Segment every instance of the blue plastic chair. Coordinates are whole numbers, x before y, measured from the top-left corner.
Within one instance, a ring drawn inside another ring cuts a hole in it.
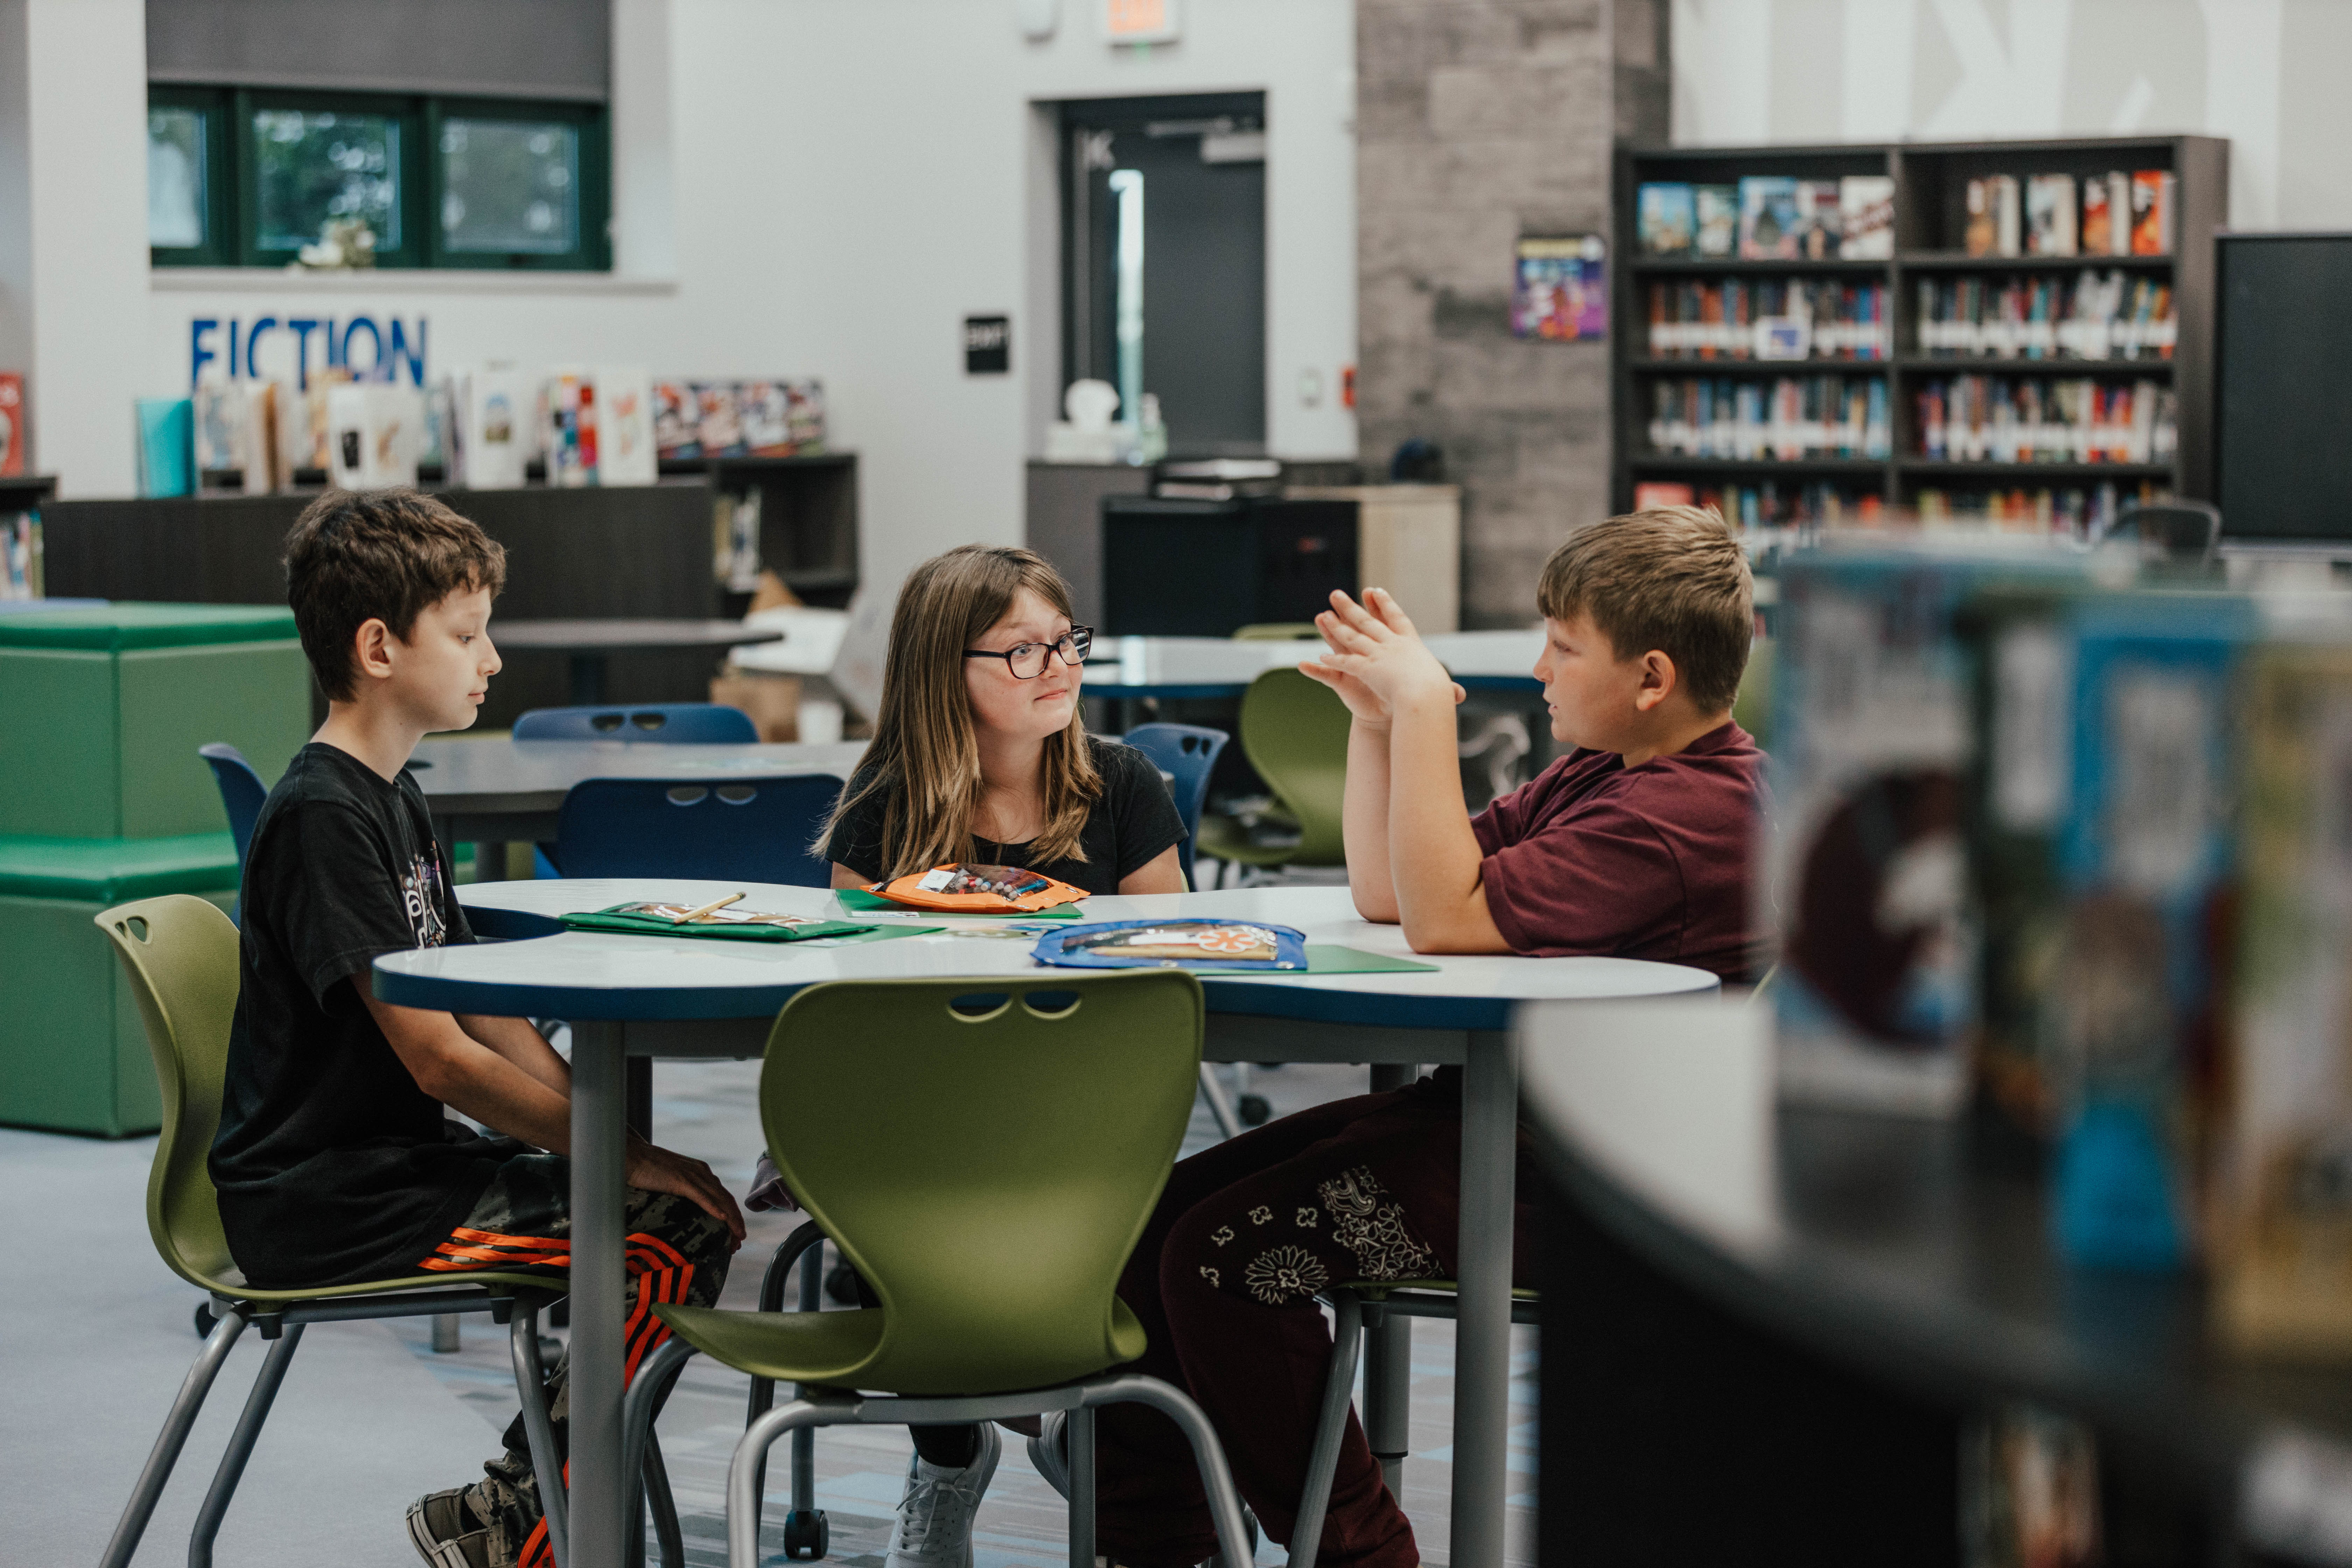
[[[829,885],[830,866],[811,848],[844,785],[830,774],[798,773],[723,780],[588,779],[571,789],[559,814],[557,858],[567,877],[695,879],[823,887]]]
[[[209,764],[216,779],[232,832],[241,879],[259,814],[267,799],[268,788],[236,747],[222,742],[199,747],[199,755]],[[232,920],[241,923],[241,895],[232,910]]]
[[[1180,858],[1189,887],[1192,882],[1194,847],[1212,771],[1229,737],[1225,731],[1171,723],[1152,723],[1134,727],[1122,738],[1172,777],[1171,793],[1187,835],[1180,847]]]
[[[572,741],[613,739],[642,743],[757,744],[761,737],[750,715],[734,707],[710,703],[675,703],[617,707],[598,706],[551,708],[528,710],[517,719],[511,730],[515,741]]]
[[[527,710],[515,721],[511,733],[514,741],[622,740],[635,743],[715,744],[757,744],[760,739],[756,726],[745,711],[730,706],[709,703],[674,703],[627,707],[564,707]],[[562,858],[552,844],[541,843],[535,847],[535,875],[541,879],[564,876]]]

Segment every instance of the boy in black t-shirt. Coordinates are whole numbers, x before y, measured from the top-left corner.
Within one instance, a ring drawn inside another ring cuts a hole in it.
[[[330,701],[329,718],[271,792],[251,839],[242,893],[241,981],[210,1168],[232,1257],[255,1285],[300,1288],[430,1272],[569,1267],[569,1068],[525,1019],[428,1013],[375,1000],[368,968],[383,952],[473,941],[407,760],[424,733],[470,727],[499,662],[487,630],[492,597],[504,586],[504,552],[475,525],[428,496],[392,491],[327,494],[306,509],[287,538],[289,595],[307,657]],[[650,1310],[658,1301],[714,1302],[744,1226],[737,1204],[709,1167],[631,1136],[626,1165],[631,1369],[667,1335]],[[520,1416],[482,1481],[421,1498],[407,1513],[411,1542],[434,1568],[510,1568],[551,1561]],[[567,1366],[560,1363],[548,1384],[560,1448],[568,1418]],[[494,1131],[478,1135],[443,1117],[445,1104]]]

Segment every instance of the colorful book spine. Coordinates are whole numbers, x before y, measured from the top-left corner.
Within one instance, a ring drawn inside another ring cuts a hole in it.
[[[1663,455],[1750,460],[1793,460],[1810,458],[1884,458],[1891,454],[1889,407],[1884,378],[1813,375],[1772,378],[1660,379],[1652,384],[1651,451]]]
[[[1647,293],[1647,343],[1651,357],[1675,359],[1740,359],[1786,357],[1772,353],[1763,323],[1792,321],[1803,324],[1810,359],[1879,361],[1892,357],[1891,313],[1886,285],[1822,279],[1733,279],[1650,282]]]
[[[2160,463],[2169,461],[2178,450],[2178,408],[2173,390],[2148,380],[2127,383],[2074,378],[1968,375],[1928,380],[1914,396],[1919,458],[1944,462]]]

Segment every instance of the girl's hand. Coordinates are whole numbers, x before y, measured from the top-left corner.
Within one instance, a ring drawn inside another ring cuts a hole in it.
[[[1467,696],[1420,639],[1410,619],[1387,591],[1374,587],[1360,605],[1341,591],[1331,594],[1332,609],[1318,616],[1315,622],[1328,647],[1318,662],[1300,664],[1302,672],[1336,690],[1357,721],[1377,728],[1389,726],[1397,704],[1444,691],[1458,705]]]

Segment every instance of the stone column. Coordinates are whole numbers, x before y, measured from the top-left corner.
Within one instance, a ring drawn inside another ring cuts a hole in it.
[[[1621,260],[1608,205],[1613,138],[1664,141],[1669,110],[1666,0],[1358,0],[1359,423],[1362,462],[1378,473],[1401,441],[1421,436],[1444,447],[1447,478],[1464,487],[1464,626],[1522,626],[1533,616],[1533,587],[1542,560],[1570,527],[1606,515],[1610,433],[1608,344],[1517,341],[1508,325],[1515,242],[1523,236],[1609,235],[1612,268]]]

